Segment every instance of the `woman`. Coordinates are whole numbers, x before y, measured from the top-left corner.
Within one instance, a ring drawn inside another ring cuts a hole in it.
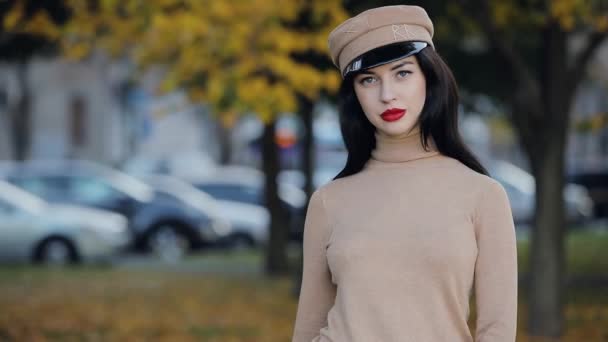
[[[293,338],[293,342],[328,341],[342,342],[465,341],[499,342],[515,340],[517,307],[517,263],[514,227],[508,199],[502,186],[490,177],[461,141],[457,125],[458,93],[454,79],[449,69],[435,51],[432,40],[433,25],[423,8],[412,6],[388,6],[369,10],[340,24],[329,36],[330,54],[344,79],[340,92],[341,127],[348,153],[347,163],[335,180],[317,190],[311,197],[304,230],[304,261],[302,285]],[[475,335],[470,332],[467,324],[470,294],[475,294],[477,318]]]

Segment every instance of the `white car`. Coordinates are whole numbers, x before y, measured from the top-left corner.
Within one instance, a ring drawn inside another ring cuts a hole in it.
[[[194,184],[204,182],[220,184],[230,184],[234,187],[229,191],[228,198],[232,195],[238,198],[244,193],[250,194],[243,200],[259,205],[263,204],[260,197],[263,193],[263,188],[265,180],[265,176],[263,172],[254,168],[243,166],[236,166],[232,165],[217,167],[211,174],[186,177],[181,177]],[[279,176],[277,182],[279,199],[286,205],[293,208],[303,208],[307,203],[306,195],[300,188],[289,182],[284,182]],[[235,191],[236,187],[241,187],[241,193]]]
[[[126,218],[121,215],[106,211],[67,205],[51,205],[43,200],[8,183],[0,180],[0,260],[14,262],[36,262],[61,265],[86,261],[108,261],[128,246],[131,237],[129,232]]]
[[[267,210],[263,207],[257,205],[225,200],[217,200],[210,195],[188,183],[175,177],[164,175],[148,175],[139,177],[147,183],[157,189],[162,189],[167,192],[182,199],[183,202],[188,203],[199,208],[210,216],[214,217],[214,221],[223,222],[225,228],[222,232],[221,242],[225,242],[234,247],[249,247],[263,245],[267,243],[269,236],[269,228],[270,218]]]
[[[267,244],[269,239],[269,234],[270,216],[268,210],[261,206],[233,201],[223,200],[217,200],[221,216],[228,220],[232,225],[233,233],[229,236],[228,241],[229,245],[234,248],[243,248],[259,246],[263,246]]]
[[[533,176],[524,170],[508,162],[501,160],[493,160],[482,164],[487,166],[491,176],[502,184],[509,198],[515,223],[524,225],[532,223],[535,207],[535,180]],[[590,219],[592,216],[593,203],[587,190],[583,187],[579,185],[571,183],[566,183],[563,190],[563,194],[566,212],[566,218],[569,223],[580,223]]]

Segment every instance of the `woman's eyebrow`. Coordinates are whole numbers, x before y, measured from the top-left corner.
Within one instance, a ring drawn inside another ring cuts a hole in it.
[[[390,69],[392,71],[401,67],[407,64],[414,64],[413,62],[409,61],[405,61],[401,63],[394,66]]]

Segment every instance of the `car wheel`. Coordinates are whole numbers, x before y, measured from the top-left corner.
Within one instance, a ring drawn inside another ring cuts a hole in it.
[[[175,262],[181,260],[186,253],[188,252],[190,244],[188,238],[176,226],[169,224],[163,224],[156,227],[150,234],[148,238],[148,246],[151,252],[162,260],[168,262]]]
[[[62,238],[50,238],[52,239],[45,240],[38,248],[35,254],[35,261],[52,266],[63,266],[76,263],[78,260],[78,255],[75,248],[71,242]]]
[[[252,248],[255,244],[254,241],[249,235],[240,233],[233,235],[230,239],[230,248],[233,250],[244,250]]]

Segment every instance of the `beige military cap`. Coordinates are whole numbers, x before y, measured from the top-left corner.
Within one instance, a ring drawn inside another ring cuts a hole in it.
[[[433,24],[425,10],[418,6],[398,5],[375,8],[365,11],[354,17],[347,20],[335,28],[330,34],[328,40],[330,55],[334,64],[338,67],[343,77],[351,72],[361,70],[386,63],[399,58],[416,53],[428,45],[434,48],[432,39],[434,30]],[[359,58],[371,51],[375,53],[369,55],[373,58]]]

